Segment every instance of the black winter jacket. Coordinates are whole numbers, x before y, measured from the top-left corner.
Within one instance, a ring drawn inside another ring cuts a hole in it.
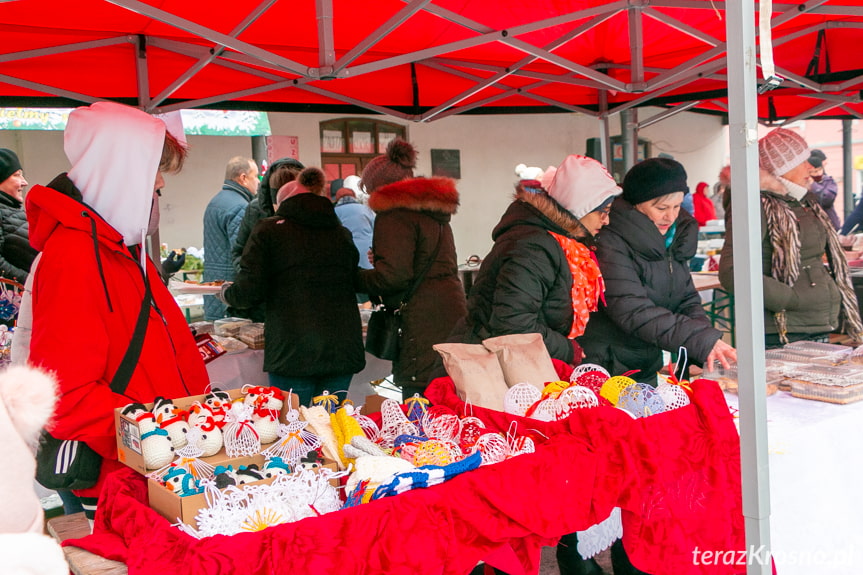
[[[256,224],[261,220],[275,215],[274,205],[278,190],[270,188],[270,175],[275,173],[280,166],[286,164],[294,164],[297,160],[281,159],[274,162],[267,170],[267,176],[262,179],[258,192],[246,207],[231,253],[232,264],[237,273],[240,269],[240,263],[245,246]],[[240,310],[233,308],[228,309],[228,315],[249,318],[256,322],[265,322],[265,305],[261,304],[245,310]]]
[[[27,217],[21,202],[5,193],[0,192],[0,275],[8,279],[12,279],[22,284],[26,282],[32,262],[39,252],[30,246]]]
[[[398,307],[401,298],[428,263],[439,241],[440,248],[425,277],[402,312],[402,334],[399,358],[392,363],[395,383],[412,388],[424,388],[429,381],[438,357],[432,346],[444,342],[454,326],[465,314],[465,296],[458,274],[457,256],[450,221],[458,206],[459,196],[453,180],[446,178],[412,178],[380,187],[371,194],[368,205],[376,212],[373,240],[374,268],[359,271],[359,291],[378,297],[388,306]]]
[[[264,371],[288,377],[296,377],[352,374],[361,371],[365,365],[361,320],[356,302],[354,283],[359,256],[349,231],[342,226],[329,199],[305,192],[283,201],[276,216],[260,221],[249,238],[235,283],[225,290],[224,296],[231,306],[242,309],[266,302]]]
[[[612,205],[609,224],[599,233],[597,254],[606,287],[605,302],[597,312],[592,313],[585,332],[579,339],[585,354],[585,362],[601,364],[614,376],[629,370],[641,370],[646,382],[662,365],[662,350],[677,352],[680,346],[686,347],[691,362],[703,364],[721,333],[710,325],[691,277],[689,261],[696,253],[698,229],[697,221],[682,208],[676,222],[676,230],[671,245],[666,249],[665,239],[654,223],[625,200],[618,198]]]
[[[570,363],[575,360],[572,342],[568,337],[573,321],[573,309],[571,295],[572,277],[566,257],[559,243],[548,232],[574,237],[573,232],[577,227],[573,218],[548,196],[519,191],[515,201],[510,205],[493,231],[494,246],[483,262],[471,289],[468,305],[468,316],[460,340],[465,343],[479,343],[485,338],[518,333],[540,333],[551,357]]]

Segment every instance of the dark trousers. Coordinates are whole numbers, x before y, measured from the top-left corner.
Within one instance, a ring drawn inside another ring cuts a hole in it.
[[[283,376],[271,373],[268,376],[270,385],[287,392],[290,391],[298,395],[300,405],[310,406],[313,397],[320,395],[325,391],[338,396],[340,404],[346,396],[353,374],[298,377]]]

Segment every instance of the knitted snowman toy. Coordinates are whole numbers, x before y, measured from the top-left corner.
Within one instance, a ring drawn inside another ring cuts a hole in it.
[[[260,480],[264,478],[263,474],[255,463],[248,466],[240,466],[236,473],[237,482],[240,485]]]
[[[139,403],[126,404],[121,413],[133,419],[137,422],[141,438],[141,449],[145,467],[149,469],[158,469],[169,464],[174,458],[174,448],[167,431],[158,426],[155,415]]]
[[[224,426],[224,422],[226,411],[229,407],[231,403],[230,395],[228,393],[217,388],[215,388],[209,393],[205,395],[204,404],[211,409],[213,416],[217,424],[220,428]]]
[[[218,426],[209,407],[196,401],[190,408],[189,413],[189,426],[201,430],[201,437],[198,443],[197,447],[202,450],[201,457],[206,457],[214,455],[222,448],[223,442],[222,431]]]
[[[175,407],[173,401],[159,397],[155,399],[153,411],[157,422],[161,428],[168,432],[170,438],[175,449],[179,449],[185,446],[187,442],[186,438],[186,434],[189,428],[187,420],[188,412]]]
[[[198,485],[196,480],[192,474],[186,469],[179,467],[174,467],[165,475],[163,479],[165,487],[174,493],[182,497],[195,494],[202,492]]]
[[[280,457],[273,457],[266,461],[262,470],[265,478],[271,478],[283,474],[290,474],[292,471],[290,466]]]
[[[271,443],[278,438],[279,415],[284,403],[284,393],[279,389],[274,387],[270,387],[258,397],[253,414],[252,419],[253,424],[259,435],[261,444],[266,444]]]

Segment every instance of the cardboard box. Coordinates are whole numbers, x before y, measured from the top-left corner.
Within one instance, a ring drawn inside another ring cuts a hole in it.
[[[150,507],[173,524],[178,520],[196,529],[198,528],[196,519],[199,511],[207,506],[207,501],[204,493],[182,497],[166,488],[156,480],[148,478],[148,498]],[[257,464],[262,468],[264,461],[264,456],[259,454],[254,456],[233,458],[222,463],[222,465],[233,465],[235,469],[243,465]],[[242,489],[247,485],[260,485],[273,483],[274,477],[248,483],[238,487]],[[331,460],[324,460],[321,466],[338,472],[337,464]],[[338,487],[338,480],[332,478],[330,482],[334,487]]]
[[[148,477],[148,499],[150,507],[172,523],[178,520],[197,529],[196,517],[200,509],[207,507],[206,497],[204,493],[181,497],[161,484],[158,480]],[[257,464],[259,468],[263,466],[264,456],[259,454],[254,456],[231,458],[221,463],[221,465],[232,465],[235,469],[244,465]],[[272,483],[272,478],[249,483],[254,484]]]
[[[141,434],[137,422],[121,413],[122,409],[118,407],[115,411],[115,432],[119,461],[144,475],[155,470],[146,468],[144,464],[141,445]],[[214,466],[225,463],[230,463],[232,458],[228,457],[223,447],[217,454],[200,459]],[[179,398],[173,400],[176,407],[182,409],[187,409],[196,401],[204,401],[205,395],[199,395]],[[282,423],[286,422],[285,415],[291,407],[298,410],[299,400],[297,394],[291,394],[290,405],[286,399],[281,411],[279,419]],[[240,389],[226,390],[232,400],[244,397]],[[144,406],[150,410],[154,407],[150,402]]]

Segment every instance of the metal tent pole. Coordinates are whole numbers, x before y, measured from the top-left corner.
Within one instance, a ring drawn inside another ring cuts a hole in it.
[[[848,119],[842,119],[842,137],[843,143],[842,147],[843,159],[843,220],[855,209],[853,182],[853,161],[852,120]]]
[[[743,511],[748,555],[747,575],[769,575],[771,571],[769,556],[770,542],[770,512],[769,469],[767,444],[764,337],[762,268],[761,259],[761,234],[757,147],[757,98],[754,19],[756,13],[753,0],[741,0],[726,3],[727,56],[730,133],[732,209],[734,244],[735,329],[738,355],[738,363]]]

